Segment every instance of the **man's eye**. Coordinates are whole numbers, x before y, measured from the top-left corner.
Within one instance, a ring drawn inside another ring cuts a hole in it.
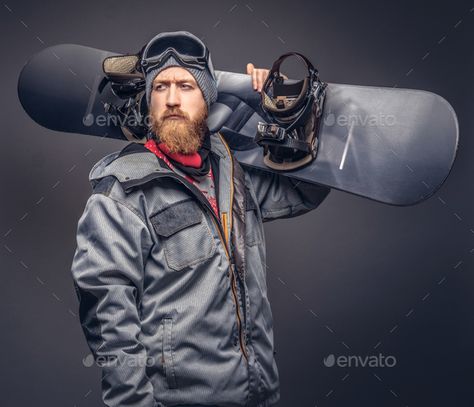
[[[157,84],[156,86],[155,84],[154,90],[158,90],[157,91],[161,90],[165,88],[165,85],[161,84]]]
[[[184,89],[193,89],[193,87],[189,84],[183,84],[180,86]]]

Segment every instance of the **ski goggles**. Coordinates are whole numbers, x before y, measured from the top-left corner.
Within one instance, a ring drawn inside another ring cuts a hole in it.
[[[169,32],[161,33],[156,36],[146,45],[141,54],[140,65],[144,75],[163,64],[171,55],[181,64],[185,67],[203,70],[207,69],[215,80],[214,70],[208,49],[202,41],[191,33],[184,31],[178,31],[176,32]]]

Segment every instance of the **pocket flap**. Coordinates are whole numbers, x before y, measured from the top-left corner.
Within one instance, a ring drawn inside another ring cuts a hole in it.
[[[203,214],[199,206],[194,200],[190,199],[173,204],[152,216],[150,220],[157,234],[166,237],[170,236],[177,232],[190,226],[201,222]]]

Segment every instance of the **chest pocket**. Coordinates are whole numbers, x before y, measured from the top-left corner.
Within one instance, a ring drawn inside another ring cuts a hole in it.
[[[262,242],[258,210],[257,204],[251,193],[249,188],[246,186],[245,190],[246,190],[245,202],[246,212],[246,241],[247,245],[252,246],[259,244]]]
[[[216,244],[208,224],[199,205],[194,200],[190,199],[175,203],[149,218],[157,235],[161,237],[160,241],[162,242],[165,256],[168,265],[171,269],[179,271],[204,261],[213,255],[216,249]]]

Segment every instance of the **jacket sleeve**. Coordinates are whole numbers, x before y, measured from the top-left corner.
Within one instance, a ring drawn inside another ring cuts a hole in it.
[[[74,285],[79,301],[79,313],[81,325],[90,349],[97,364],[102,367],[102,397],[105,404],[110,407],[154,407],[153,386],[146,375],[146,349],[139,339],[141,328],[138,309],[142,291],[144,261],[152,244],[148,229],[143,221],[131,209],[101,193],[94,193],[88,200],[84,211],[78,223],[77,234],[77,246],[71,268]]]
[[[260,207],[263,222],[269,221],[282,218],[288,218],[302,215],[315,208],[326,198],[330,191],[330,188],[293,179],[279,174],[275,172],[264,171],[259,169],[246,167],[245,171],[250,178]]]

